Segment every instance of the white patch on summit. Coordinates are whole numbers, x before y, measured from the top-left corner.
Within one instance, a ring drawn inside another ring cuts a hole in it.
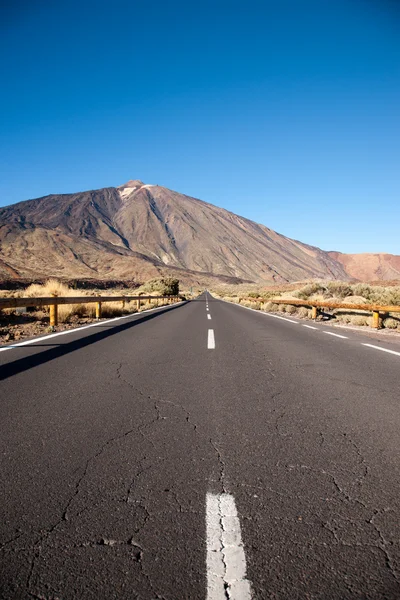
[[[133,187],[133,188],[128,187],[126,188],[125,188],[118,190],[120,194],[121,197],[124,198],[130,195],[133,191],[137,189],[137,187]]]

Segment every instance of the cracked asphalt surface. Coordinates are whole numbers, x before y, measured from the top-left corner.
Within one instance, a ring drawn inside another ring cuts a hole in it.
[[[292,599],[400,599],[400,536],[399,505],[400,428],[399,357],[363,348],[363,334],[351,333],[348,340],[341,340],[209,298],[211,321],[206,318],[204,295],[192,302],[98,326],[0,353],[1,490],[0,501],[1,598],[74,599],[201,599],[207,596],[205,502],[207,492],[233,494],[237,505],[253,598]],[[207,350],[207,328],[215,329],[216,350]]]

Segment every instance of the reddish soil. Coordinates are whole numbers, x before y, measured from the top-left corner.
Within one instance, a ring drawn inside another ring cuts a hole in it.
[[[0,344],[6,344],[30,339],[50,333],[49,316],[42,312],[37,313],[15,314],[0,314]],[[95,319],[87,317],[81,317],[73,316],[68,323],[61,323],[56,328],[57,331],[61,331],[74,328],[95,322]]]

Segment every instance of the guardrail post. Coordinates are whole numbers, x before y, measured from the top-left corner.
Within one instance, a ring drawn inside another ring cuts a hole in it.
[[[58,307],[57,303],[53,305],[50,305],[50,327],[54,327],[58,325]],[[52,296],[56,298],[57,298],[57,293],[53,293]]]
[[[122,304],[122,309],[126,308],[125,307],[126,301],[125,297],[123,297]]]
[[[311,318],[315,320],[317,318],[318,314],[318,308],[314,306],[312,308],[312,313]]]
[[[141,299],[137,299],[136,304],[137,302],[137,310],[140,311],[140,305],[141,307],[140,300]]]
[[[379,311],[373,311],[373,328],[377,328],[378,329],[380,328],[380,324]]]
[[[100,319],[101,317],[102,309],[102,305],[101,301],[97,301],[99,302],[96,302],[96,319]]]

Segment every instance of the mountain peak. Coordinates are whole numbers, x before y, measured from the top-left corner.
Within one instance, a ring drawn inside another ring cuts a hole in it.
[[[144,185],[144,183],[140,180],[130,180],[123,185],[117,186],[117,189],[126,188],[131,188],[140,187]]]

